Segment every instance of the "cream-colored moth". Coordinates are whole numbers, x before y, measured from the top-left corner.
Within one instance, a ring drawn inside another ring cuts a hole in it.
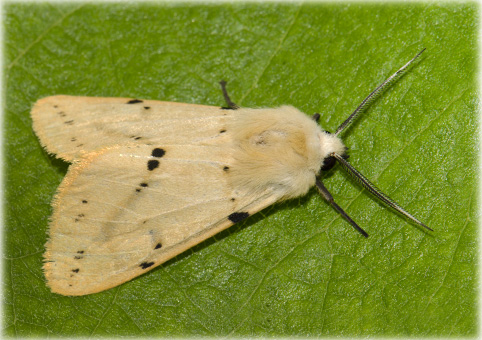
[[[346,149],[338,136],[379,93],[401,75],[423,50],[373,91],[332,135],[318,127],[318,113],[310,118],[292,106],[285,106],[275,109],[241,109],[229,99],[224,82],[220,82],[228,108],[135,99],[55,96],[40,99],[32,109],[33,129],[48,152],[72,163],[52,203],[54,209],[50,224],[50,238],[46,245],[44,269],[48,284],[53,292],[65,295],[83,295],[99,292],[116,286],[148,271],[206,239],[274,203],[306,194],[315,184],[323,197],[354,227],[364,235],[368,236],[334,201],[320,179],[321,172],[330,169],[336,161],[365,188],[387,204],[416,223],[431,230],[381,192],[347,162]]]

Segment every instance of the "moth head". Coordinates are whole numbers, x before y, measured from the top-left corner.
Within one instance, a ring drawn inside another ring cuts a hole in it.
[[[367,190],[383,202],[408,218],[417,224],[433,232],[433,230],[421,222],[401,207],[390,198],[382,192],[348,162],[347,161],[348,156],[346,152],[346,148],[338,137],[338,135],[347,129],[361,112],[365,109],[391,84],[402,76],[408,68],[421,54],[426,49],[424,48],[419,53],[370,93],[347,119],[341,124],[333,134],[324,131],[320,139],[322,150],[323,163],[320,172],[328,170],[334,166],[335,161],[339,162],[343,169]],[[333,198],[320,179],[316,178],[316,185],[319,190],[321,195],[356,229],[364,236],[368,238],[368,234],[361,228],[348,216],[344,210],[335,203]],[[316,114],[312,117],[317,123],[320,117],[320,114]]]
[[[339,137],[324,130],[320,135],[320,141],[321,153],[323,160],[320,168],[320,172],[330,170],[334,166],[336,162],[336,158],[334,156],[335,153],[341,156],[346,159],[348,158],[346,151],[347,149]]]

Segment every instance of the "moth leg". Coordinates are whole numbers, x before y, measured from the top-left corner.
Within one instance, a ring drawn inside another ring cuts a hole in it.
[[[226,87],[227,82],[225,80],[221,80],[220,83],[224,98],[228,106],[229,107],[223,107],[223,109],[230,109],[234,110],[239,109],[239,106],[233,102],[231,100],[227,92]]]
[[[348,221],[351,225],[365,237],[368,237],[368,234],[351,219],[344,210],[335,203],[333,198],[322,182],[318,179],[316,179],[316,185],[320,193],[323,197],[326,200]]]

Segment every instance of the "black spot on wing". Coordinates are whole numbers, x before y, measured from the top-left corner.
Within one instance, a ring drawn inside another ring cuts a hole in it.
[[[151,153],[152,156],[158,158],[162,158],[166,153],[166,151],[164,149],[160,148],[154,148]],[[148,170],[151,171],[159,167],[159,163],[160,164],[158,160],[149,160],[147,164],[148,166]]]
[[[152,266],[153,264],[154,266],[154,262],[144,262],[139,265],[142,269],[146,269]]]
[[[83,204],[87,204],[89,202],[86,200],[82,200],[82,202]]]
[[[75,260],[79,260],[83,258],[83,256],[78,255],[74,256],[74,258]]]
[[[140,192],[142,189],[143,188],[148,187],[148,184],[144,182],[143,182],[138,185],[142,188],[137,187],[139,188],[136,188],[136,192]]]
[[[77,269],[73,269],[72,272],[77,273],[79,272],[79,268],[75,268]]]
[[[76,252],[79,254],[83,254],[84,252],[84,250],[80,250]]]
[[[73,125],[74,121],[73,120],[69,120],[69,121],[64,122],[64,124],[69,125]]]
[[[237,223],[249,217],[250,216],[249,213],[245,212],[235,212],[237,213],[233,213],[228,216],[228,219],[234,223]]]
[[[159,163],[160,164],[158,160],[149,160],[147,164],[148,170],[151,171],[152,171],[158,167],[159,167]]]
[[[72,137],[74,138],[71,138],[72,143],[73,142],[77,141],[76,137]]]
[[[166,152],[165,151],[164,149],[160,148],[156,148],[152,150],[152,155],[153,157],[157,157],[160,158],[164,156]]]
[[[134,104],[141,103],[144,101],[136,99],[131,99],[133,100],[130,100],[126,103],[129,104]]]
[[[160,244],[159,242],[155,247],[154,249],[160,249],[162,246],[161,242]]]
[[[151,108],[148,106],[144,106],[144,110],[145,109],[147,110]]]
[[[224,166],[223,169],[224,171],[228,171],[229,169],[229,167],[228,166]]]
[[[226,131],[226,129],[223,129],[218,132],[220,133],[225,133]]]

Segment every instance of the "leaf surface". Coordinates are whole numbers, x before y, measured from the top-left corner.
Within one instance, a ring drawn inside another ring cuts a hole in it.
[[[476,80],[478,6],[470,3],[372,3],[210,4],[93,4],[81,3],[12,3],[5,5],[4,38],[4,165],[4,333],[10,336],[293,336],[474,336],[476,332],[477,197],[478,111]],[[51,200],[69,165],[45,153],[31,129],[30,108],[38,98],[58,94],[131,97],[224,106],[218,82],[226,78],[232,100],[244,107],[272,107],[290,103],[308,114],[320,112],[322,128],[333,132],[369,92],[425,46],[428,51],[410,71],[374,103],[343,136],[353,165],[399,204],[436,231],[432,233],[421,230],[371,197],[336,166],[323,180],[337,202],[371,237],[365,240],[313,190],[305,197],[273,206],[170,261],[154,271],[111,290],[85,297],[66,297],[50,293],[41,270]]]

